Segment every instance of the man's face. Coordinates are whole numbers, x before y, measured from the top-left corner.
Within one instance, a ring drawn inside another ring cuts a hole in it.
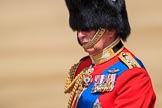
[[[90,48],[84,48],[85,52],[89,53],[91,55],[101,52],[102,50],[112,42],[112,37],[116,37],[114,36],[110,36],[109,37],[110,33],[107,29],[101,38],[95,45]],[[88,43],[91,39],[92,41],[92,39],[96,33],[98,31],[94,30],[90,30],[88,31],[77,31],[77,35],[79,40],[81,44],[82,45]]]

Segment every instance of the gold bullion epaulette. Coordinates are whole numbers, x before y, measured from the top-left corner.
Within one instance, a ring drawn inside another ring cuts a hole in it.
[[[132,55],[128,52],[121,52],[119,56],[119,58],[129,69],[137,67],[140,67],[139,63],[138,63]]]

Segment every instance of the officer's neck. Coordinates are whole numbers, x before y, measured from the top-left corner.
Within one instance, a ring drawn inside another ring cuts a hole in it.
[[[98,53],[94,54],[90,54],[90,57],[92,61],[92,63],[96,65],[104,63],[110,60],[111,59],[121,51],[124,47],[122,43],[120,38],[118,36],[118,38],[114,40],[111,44],[107,46],[102,50]]]

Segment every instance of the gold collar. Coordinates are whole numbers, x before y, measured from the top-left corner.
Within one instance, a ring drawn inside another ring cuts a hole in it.
[[[103,51],[99,53],[94,55],[90,55],[90,57],[92,61],[92,63],[94,63],[96,65],[101,64],[109,60],[115,56],[121,51],[122,51],[124,47],[122,43],[120,38],[117,38],[115,41],[108,46],[102,50]]]

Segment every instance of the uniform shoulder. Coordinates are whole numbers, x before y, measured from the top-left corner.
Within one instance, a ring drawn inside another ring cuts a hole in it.
[[[78,63],[76,63],[73,65],[71,67],[68,73],[65,84],[65,93],[71,91],[71,87],[72,88],[75,81],[75,77],[85,68],[89,66],[91,64],[91,60],[90,60],[89,56],[84,56],[86,57],[81,58]]]
[[[83,57],[79,60],[80,61],[71,66],[70,71],[70,73],[75,73],[75,70],[76,72],[79,67],[80,69],[80,66],[84,64],[86,61],[86,63],[89,62],[89,56],[84,56],[86,57]]]
[[[138,62],[141,61],[135,57],[132,53],[128,52],[121,52],[118,57],[119,57],[120,61],[124,63],[129,69],[134,68],[136,67],[141,68],[141,66],[142,62]]]
[[[90,58],[88,57],[90,56],[85,56],[81,58],[80,61],[80,62],[85,60]]]
[[[76,71],[75,72],[75,76],[76,76],[85,68],[89,67],[92,63],[92,62],[89,56],[84,56],[86,57],[81,58],[77,67]]]

